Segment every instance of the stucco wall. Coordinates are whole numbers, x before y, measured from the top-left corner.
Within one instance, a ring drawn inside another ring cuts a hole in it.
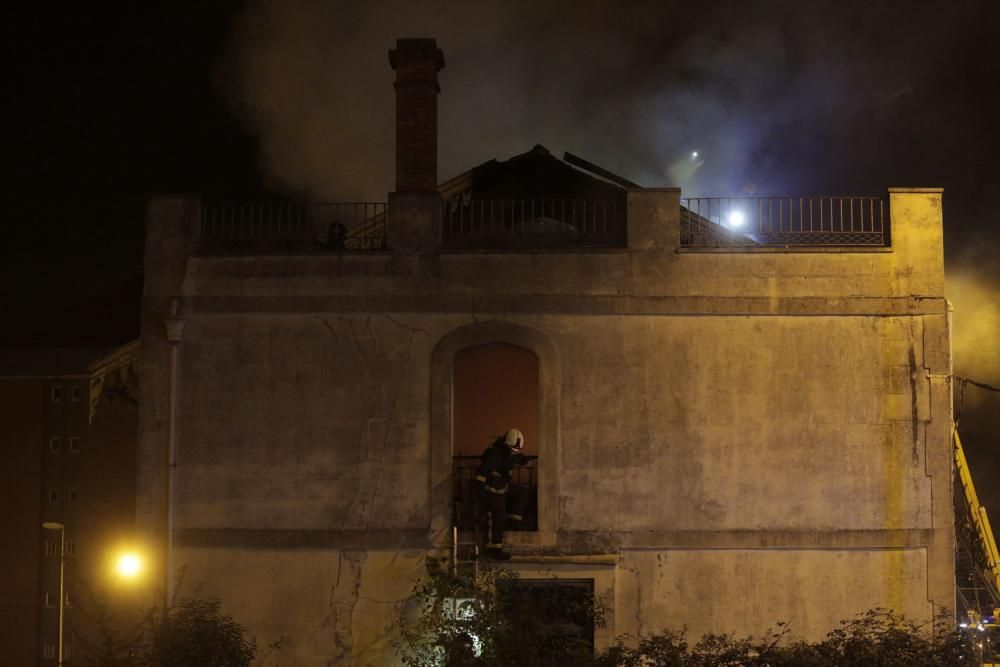
[[[931,528],[931,497],[923,442],[918,441],[915,425],[929,418],[929,387],[923,365],[923,318],[814,316],[732,317],[510,316],[505,319],[548,335],[561,355],[561,455],[543,451],[543,470],[560,478],[560,531],[707,530],[821,530]],[[455,316],[381,315],[192,316],[185,331],[177,512],[178,528],[209,528],[357,530],[428,527],[430,368],[433,346],[446,332],[472,321]]]
[[[190,234],[198,208],[179,199],[153,204],[147,262],[158,278],[148,282],[144,310],[139,516],[151,542],[161,530],[169,395],[168,346],[163,340],[162,319],[173,296],[187,322],[180,347],[175,508],[178,565],[189,564],[193,580],[208,580],[238,616],[263,636],[292,635],[299,664],[319,664],[350,646],[386,656],[387,606],[367,608],[361,598],[396,599],[407,592],[425,553],[450,541],[451,359],[461,347],[496,340],[524,346],[539,357],[540,531],[511,536],[526,574],[565,573],[582,557],[610,558],[601,571],[602,590],[615,601],[614,625],[600,636],[686,626],[693,631],[759,632],[776,621],[791,620],[796,636],[820,636],[841,620],[873,606],[890,606],[921,619],[953,602],[950,427],[950,330],[943,286],[940,192],[892,191],[892,248],[844,252],[690,252],[677,249],[677,190],[629,193],[629,250],[551,254],[400,254],[246,257],[197,257]],[[315,619],[336,616],[336,632]],[[380,595],[358,596],[358,590],[381,586]]]
[[[269,664],[300,667],[327,667],[331,665],[400,665],[395,648],[399,615],[410,611],[405,602],[423,569],[424,553],[368,550],[311,550],[179,549],[177,559],[187,567],[186,592],[199,589],[203,595],[215,596],[225,601],[226,612],[248,628],[258,644],[258,657],[268,654]],[[268,648],[279,640],[281,648]]]
[[[720,549],[712,550],[626,551],[616,572],[616,632],[637,635],[687,627],[689,639],[708,633],[761,634],[776,629],[779,622],[788,623],[790,636],[816,640],[856,615],[877,607],[891,608],[913,619],[930,619],[931,607],[927,599],[927,555],[924,549],[860,550],[770,550]]]

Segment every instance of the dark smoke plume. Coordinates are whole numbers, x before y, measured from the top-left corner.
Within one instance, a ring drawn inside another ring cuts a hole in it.
[[[243,118],[260,138],[264,171],[280,186],[322,198],[381,198],[392,188],[393,128],[392,73],[385,54],[398,36],[434,36],[445,53],[447,65],[441,75],[440,124],[441,180],[493,157],[503,158],[542,143],[557,153],[567,149],[648,186],[679,185],[689,192],[798,192],[809,184],[815,161],[838,161],[821,147],[851,128],[860,161],[874,148],[857,127],[875,128],[921,85],[913,73],[936,71],[931,48],[945,39],[935,26],[901,32],[887,49],[887,28],[899,22],[897,10],[830,11],[839,5],[819,2],[722,3],[656,2],[614,3],[582,0],[549,2],[324,2],[317,0],[256,0],[235,26],[223,79]],[[698,164],[690,164],[690,152],[699,151]]]
[[[557,0],[501,2],[254,0],[234,26],[219,78],[238,113],[259,140],[261,166],[277,188],[316,199],[383,200],[393,188],[393,76],[386,55],[398,37],[435,37],[445,54],[439,119],[440,181],[492,158],[504,159],[541,143],[557,154],[569,150],[645,186],[680,185],[686,194],[880,194],[889,186],[944,186],[949,297],[955,301],[955,364],[959,373],[1000,385],[998,302],[1000,274],[989,270],[1000,253],[994,210],[1000,197],[994,105],[988,101],[1000,64],[994,43],[1000,31],[1000,11],[972,2],[851,3],[839,1],[710,2]],[[969,392],[963,417],[974,472],[1000,469],[1000,398]],[[1000,508],[1000,485],[985,494],[991,507]]]

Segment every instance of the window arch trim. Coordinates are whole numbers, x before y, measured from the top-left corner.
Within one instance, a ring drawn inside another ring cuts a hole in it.
[[[559,419],[560,410],[559,361],[556,346],[548,336],[539,330],[510,322],[494,320],[461,327],[450,332],[437,343],[432,356],[431,389],[430,488],[431,510],[431,528],[435,543],[442,544],[450,541],[453,437],[454,377],[453,373],[455,356],[460,350],[490,343],[505,343],[531,351],[537,356],[539,365],[538,391],[539,399],[539,435],[538,532],[508,533],[512,542],[540,545],[555,545],[558,526],[558,465],[561,453]]]

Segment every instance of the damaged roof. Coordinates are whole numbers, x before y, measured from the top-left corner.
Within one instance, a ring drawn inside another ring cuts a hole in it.
[[[531,150],[501,162],[495,159],[485,162],[439,185],[438,189],[444,200],[460,196],[473,199],[590,199],[623,197],[626,188],[639,186],[611,172],[568,153],[560,160],[542,145],[536,145]]]

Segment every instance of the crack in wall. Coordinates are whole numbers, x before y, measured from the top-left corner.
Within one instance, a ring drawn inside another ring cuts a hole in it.
[[[388,449],[390,436],[393,431],[393,426],[400,400],[405,391],[408,384],[413,351],[413,343],[416,333],[422,333],[430,339],[430,335],[426,330],[415,327],[409,327],[388,315],[384,316],[396,326],[408,332],[404,358],[402,365],[402,370],[385,418],[386,422],[381,445],[377,454],[374,458],[376,463],[375,476],[369,498],[364,525],[366,530],[370,527],[375,517],[376,502],[385,477],[385,456]],[[370,332],[370,321],[368,324]]]
[[[326,318],[321,317],[317,316],[316,319],[323,324],[335,341],[339,342],[339,337],[335,330]]]
[[[371,328],[371,316],[366,318],[363,333],[367,333],[367,340],[359,339],[359,330],[352,318],[344,316],[337,316],[333,324],[327,317],[317,316],[316,320],[322,324],[336,343],[340,343],[344,337],[343,328],[349,332],[350,343],[356,353],[356,359],[361,368],[365,388],[359,392],[361,397],[370,396],[366,412],[367,418],[359,420],[356,438],[358,452],[353,479],[359,483],[365,479],[364,468],[367,459],[365,443],[372,441],[373,424],[381,420],[379,413],[379,386],[373,380],[373,371],[372,367],[377,343]],[[352,502],[347,511],[347,517],[370,515],[359,496],[360,491],[356,491]],[[366,350],[368,346],[372,348],[370,355]]]
[[[415,333],[418,332],[423,334],[430,338],[429,332],[425,329],[417,327],[412,327],[405,325],[394,318],[390,315],[386,314],[383,316],[390,322],[398,327],[411,333]]]
[[[368,555],[364,552],[342,552],[338,553],[338,562],[336,576],[330,590],[328,601],[328,612],[321,623],[319,630],[329,630],[332,634],[334,654],[326,663],[328,667],[332,667],[350,659],[352,654],[354,641],[353,632],[353,615],[359,600],[363,566]]]

